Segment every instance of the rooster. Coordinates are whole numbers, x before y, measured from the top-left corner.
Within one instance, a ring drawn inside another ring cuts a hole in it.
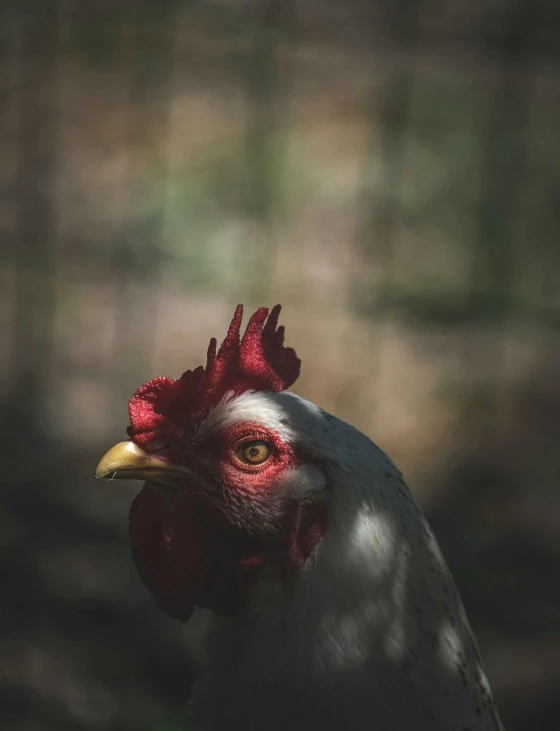
[[[331,731],[481,731],[501,729],[483,666],[463,606],[433,533],[392,461],[363,433],[286,389],[297,380],[301,364],[293,349],[284,347],[284,327],[278,327],[279,304],[270,313],[263,307],[252,315],[241,339],[242,307],[238,305],[226,337],[217,353],[215,338],[210,341],[206,366],[187,371],[177,380],[159,376],[140,387],[129,402],[129,440],[116,445],[100,460],[97,478],[126,478],[146,481],[130,509],[130,540],[133,559],[140,576],[160,609],[186,623],[196,606],[212,610],[215,616],[207,640],[207,662],[193,686],[188,708],[193,727],[199,731],[283,731],[287,729]]]

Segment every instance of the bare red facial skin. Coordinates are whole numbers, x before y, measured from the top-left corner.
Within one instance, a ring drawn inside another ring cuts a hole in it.
[[[272,554],[283,553],[283,571],[278,578],[283,581],[292,578],[305,561],[325,531],[327,514],[322,506],[295,501],[279,519],[275,531],[263,530],[263,521],[259,520],[259,504],[278,483],[286,469],[298,466],[298,456],[277,435],[254,424],[243,424],[222,432],[219,436],[193,446],[187,439],[160,455],[175,462],[180,458],[201,477],[216,488],[213,494],[204,494],[199,485],[187,481],[178,497],[169,498],[145,486],[133,503],[130,514],[130,533],[132,553],[138,572],[160,608],[171,616],[186,622],[196,605],[223,615],[233,614],[244,600],[246,573],[256,569]],[[270,458],[262,465],[240,465],[234,454],[240,443],[262,439],[272,446]],[[230,490],[232,499],[219,505],[222,490]],[[242,528],[227,519],[236,508],[235,521],[247,526]]]
[[[233,490],[254,499],[262,498],[275,489],[285,473],[291,468],[297,468],[300,460],[290,445],[286,444],[274,431],[265,429],[258,424],[247,422],[226,429],[218,436],[218,448],[221,454],[220,464],[222,480]],[[271,451],[269,458],[265,462],[256,465],[240,463],[235,457],[235,453],[244,442],[262,440],[270,445]]]

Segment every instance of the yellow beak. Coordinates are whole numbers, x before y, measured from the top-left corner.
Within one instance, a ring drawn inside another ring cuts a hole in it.
[[[144,480],[172,487],[178,488],[178,480],[184,481],[185,477],[200,481],[197,475],[185,466],[171,463],[165,461],[155,453],[148,453],[138,447],[131,441],[125,441],[114,446],[101,459],[97,467],[95,475],[96,479],[129,479]]]

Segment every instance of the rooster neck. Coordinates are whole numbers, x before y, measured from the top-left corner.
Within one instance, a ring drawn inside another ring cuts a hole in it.
[[[316,410],[306,428],[314,442],[322,446],[327,477],[327,532],[296,578],[287,583],[267,581],[264,575],[258,580],[248,607],[226,625],[215,630],[209,639],[207,668],[194,685],[190,708],[195,727],[203,731],[235,731],[242,728],[339,730],[356,731],[375,719],[376,731],[394,729],[478,731],[500,728],[480,659],[461,601],[434,536],[398,472],[387,456],[359,432],[330,416],[319,417]]]

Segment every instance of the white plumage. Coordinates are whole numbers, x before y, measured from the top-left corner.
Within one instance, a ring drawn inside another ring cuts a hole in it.
[[[432,532],[392,461],[362,433],[292,393],[248,393],[221,401],[201,428],[209,433],[247,420],[272,429],[304,455],[308,469],[286,475],[286,483],[279,484],[275,498],[279,512],[285,495],[326,502],[329,528],[296,578],[289,582],[275,581],[264,566],[254,583],[250,601],[233,619],[216,622],[209,637],[207,663],[202,675],[195,682],[189,707],[194,727],[202,731],[278,730],[359,731],[369,727],[375,731],[481,731],[501,729],[480,657],[457,590]]]

